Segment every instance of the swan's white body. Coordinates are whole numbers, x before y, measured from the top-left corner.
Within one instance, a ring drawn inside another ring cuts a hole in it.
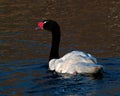
[[[102,67],[101,65],[97,65],[97,61],[96,58],[91,55],[87,53],[85,53],[81,51],[73,51],[69,53],[68,53],[61,58],[59,59],[54,59],[50,60],[49,65],[49,69],[53,71],[54,70],[59,73],[67,73],[71,74],[78,73],[95,73],[99,72],[102,68]]]

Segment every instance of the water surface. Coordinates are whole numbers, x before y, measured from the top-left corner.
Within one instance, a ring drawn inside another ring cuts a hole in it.
[[[37,0],[35,1],[31,0],[27,1],[11,0],[13,1],[5,0],[1,0],[0,3],[0,20],[0,96],[61,96],[120,96],[120,63],[120,31],[119,33],[120,25],[120,1],[114,0],[94,0],[90,1],[82,0],[63,0],[59,1],[53,0]],[[41,31],[36,31],[35,28],[37,26],[37,22],[44,19],[51,19],[55,20],[59,23],[61,27],[62,35],[60,49],[60,56],[62,56],[66,53],[72,50],[82,50],[90,53],[97,57],[98,63],[104,66],[104,70],[103,75],[98,77],[82,75],[72,76],[67,76],[69,75],[62,76],[58,74],[54,73],[48,71],[48,61],[49,53],[51,45],[51,35],[49,32]]]

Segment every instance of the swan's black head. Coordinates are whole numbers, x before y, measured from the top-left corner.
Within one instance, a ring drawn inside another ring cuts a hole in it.
[[[45,20],[41,22],[38,22],[38,29],[40,29],[44,30],[42,29],[54,32],[55,31],[59,31],[60,29],[60,28],[57,22],[52,20]]]

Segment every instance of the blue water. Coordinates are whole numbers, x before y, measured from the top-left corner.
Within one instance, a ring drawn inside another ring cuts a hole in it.
[[[103,74],[97,77],[96,76],[80,75],[73,76],[65,74],[63,75],[58,74],[49,71],[47,66],[48,64],[46,59],[35,58],[37,59],[27,60],[14,60],[5,62],[2,64],[0,64],[0,96],[19,96],[17,95],[24,96],[69,96],[120,96],[120,58],[98,58],[99,64],[103,65],[104,66],[104,70]]]
[[[0,17],[0,96],[120,96],[120,31],[120,0],[92,0],[90,1],[84,0],[26,0],[0,0]],[[62,33],[61,34],[60,57],[72,50],[79,50],[91,53],[98,59],[98,64],[103,65],[104,69],[103,74],[95,75],[85,75],[81,74],[73,76],[66,74],[57,74],[48,70],[48,60],[51,44],[51,37],[50,32],[40,31],[35,30],[38,21],[44,20],[45,19],[51,19],[55,20],[60,24]]]

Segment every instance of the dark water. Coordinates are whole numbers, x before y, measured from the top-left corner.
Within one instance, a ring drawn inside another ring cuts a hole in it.
[[[0,96],[61,96],[120,96],[120,31],[119,33],[120,27],[120,0],[93,0],[89,1],[85,0],[28,0],[21,1],[19,0],[1,0],[0,3],[0,64]],[[62,76],[48,71],[48,59],[50,48],[51,42],[51,36],[49,32],[35,31],[34,29],[36,26],[38,21],[45,19],[51,19],[55,20],[60,23],[62,34],[62,38],[60,48],[60,55],[62,56],[66,53],[72,50],[81,50],[86,51],[92,54],[97,57],[98,63],[104,66],[104,70],[103,75],[98,77],[81,75],[74,76],[70,76],[66,75]]]

